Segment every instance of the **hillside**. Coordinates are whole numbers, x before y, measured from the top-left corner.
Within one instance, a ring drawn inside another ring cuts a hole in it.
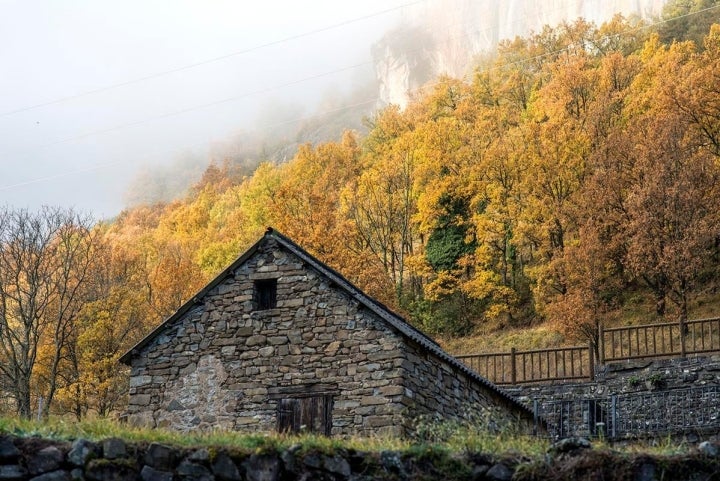
[[[210,164],[200,181],[181,199],[129,208],[111,222],[94,224],[74,214],[48,209],[38,213],[0,211],[3,246],[0,269],[0,296],[6,313],[0,343],[0,412],[17,412],[26,416],[40,404],[46,413],[107,415],[122,410],[127,392],[127,373],[117,369],[117,358],[181,305],[257,239],[269,224],[429,334],[449,339],[475,334],[478,340],[448,345],[451,351],[484,349],[512,342],[518,347],[591,340],[600,325],[717,315],[720,250],[720,90],[720,27],[716,25],[702,33],[664,24],[657,28],[618,17],[600,27],[582,20],[502,44],[496,58],[476,70],[470,81],[445,77],[432,81],[404,111],[393,105],[366,119],[367,134],[347,131],[335,141],[301,145],[287,162],[264,162],[254,170],[231,159]]]
[[[698,47],[691,42],[664,45],[654,34],[618,19],[599,28],[582,21],[505,45],[493,66],[477,72],[471,83],[444,77],[428,88],[424,96],[403,111],[391,106],[371,119],[366,137],[349,132],[336,142],[302,146],[295,157],[283,164],[265,163],[249,177],[229,163],[211,166],[185,200],[126,211],[107,231],[122,245],[138,245],[133,236],[142,233],[159,253],[172,246],[198,286],[233,259],[269,224],[298,241],[373,295],[409,315],[420,326],[433,333],[464,335],[476,329],[516,328],[551,321],[568,336],[583,337],[600,322],[647,320],[685,316],[695,309],[697,295],[712,299],[714,284],[716,206],[718,202],[716,91],[711,80],[717,67],[716,29]]]

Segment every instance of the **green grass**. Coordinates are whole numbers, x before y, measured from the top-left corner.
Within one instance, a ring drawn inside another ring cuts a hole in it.
[[[261,434],[252,434],[221,430],[201,433],[182,433],[168,430],[135,428],[107,419],[79,421],[54,418],[46,422],[29,421],[6,417],[0,419],[0,432],[26,437],[37,436],[55,440],[68,441],[80,438],[96,441],[112,437],[120,438],[130,442],[158,442],[184,447],[217,446],[256,451],[285,449],[298,444],[303,451],[316,451],[331,453],[339,449],[350,449],[369,452],[392,451],[408,452],[415,449],[431,447],[437,450],[452,452],[481,452],[491,454],[498,454],[511,451],[530,455],[544,453],[548,445],[547,441],[529,436],[521,436],[510,433],[490,433],[479,428],[450,422],[435,424],[422,439],[405,439],[383,436],[341,438],[312,435],[288,435],[275,433]]]
[[[287,435],[275,433],[243,433],[232,431],[216,431],[199,433],[184,433],[162,429],[134,428],[110,419],[85,420],[81,422],[59,418],[53,418],[45,422],[28,421],[9,417],[0,417],[0,434],[11,434],[23,437],[35,436],[60,441],[70,441],[81,438],[97,442],[114,436],[128,442],[141,443],[159,442],[180,447],[218,447],[255,453],[279,451],[299,444],[301,452],[321,452],[329,455],[339,450],[353,450],[367,452],[398,451],[409,455],[438,456],[450,456],[456,453],[480,453],[495,456],[521,456],[526,459],[542,460],[550,445],[548,440],[517,433],[512,430],[490,432],[483,427],[451,421],[426,423],[419,430],[419,434],[415,438],[405,439],[379,436],[343,438],[312,435]],[[694,447],[690,444],[667,437],[645,442],[637,442],[620,445],[611,445],[600,440],[593,441],[594,450],[604,450],[632,454],[644,454],[658,456],[672,456],[690,453]]]

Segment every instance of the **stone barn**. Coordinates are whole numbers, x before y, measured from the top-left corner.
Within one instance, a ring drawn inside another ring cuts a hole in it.
[[[263,237],[217,277],[120,359],[131,368],[128,419],[130,423],[183,430],[217,428],[247,431],[308,431],[332,435],[405,434],[419,414],[450,419],[482,418],[496,424],[519,423],[525,428],[532,427],[533,415],[528,408],[442,350],[438,344],[277,231],[269,228]]]

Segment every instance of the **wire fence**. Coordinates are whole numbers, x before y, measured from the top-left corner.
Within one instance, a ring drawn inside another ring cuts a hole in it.
[[[618,394],[602,398],[543,401],[534,401],[534,408],[536,419],[543,418],[547,424],[547,435],[555,439],[560,439],[572,436],[592,437],[602,437],[610,440],[627,439],[680,434],[694,432],[717,432],[720,428],[720,386],[714,385],[682,389],[638,393]]]

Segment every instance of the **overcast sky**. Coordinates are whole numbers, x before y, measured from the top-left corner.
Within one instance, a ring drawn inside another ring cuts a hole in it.
[[[73,206],[105,219],[118,213],[123,206],[123,195],[134,175],[144,167],[167,163],[190,150],[205,155],[213,141],[221,141],[252,124],[263,107],[285,102],[313,106],[324,90],[351,90],[354,79],[370,75],[370,45],[402,16],[402,5],[421,3],[413,0],[365,0],[359,3],[334,0],[268,0],[256,1],[218,0],[127,0],[119,1],[77,0],[0,0],[0,205],[35,208],[43,204]]]

